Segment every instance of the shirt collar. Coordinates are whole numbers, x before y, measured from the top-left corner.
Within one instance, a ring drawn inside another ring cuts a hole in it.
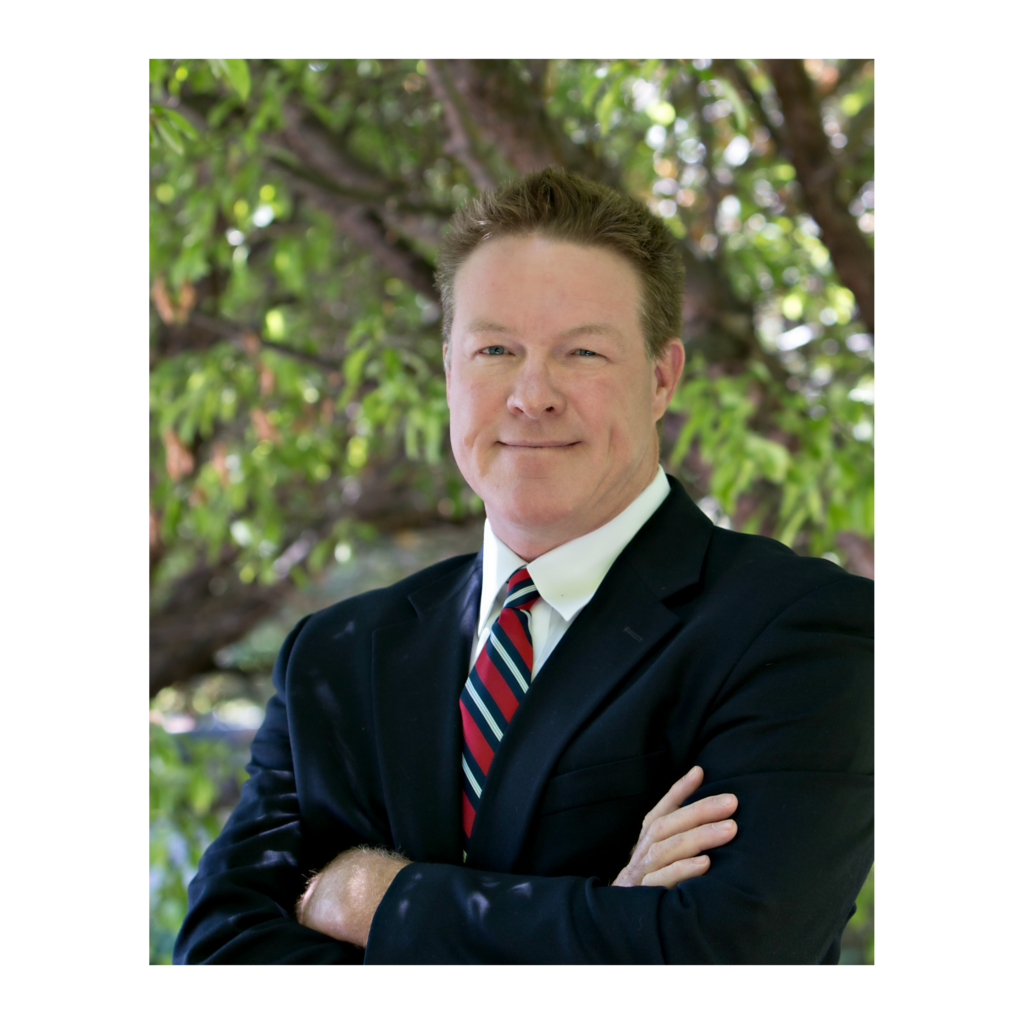
[[[527,563],[494,535],[488,520],[484,528],[481,602],[478,626],[478,636],[484,630],[493,606],[511,574],[525,564],[541,596],[568,622],[591,600],[614,561],[669,494],[670,489],[665,471],[659,466],[656,477],[623,512],[596,530],[571,540]]]

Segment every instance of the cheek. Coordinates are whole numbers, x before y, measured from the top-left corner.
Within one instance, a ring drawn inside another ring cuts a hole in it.
[[[609,386],[594,395],[588,406],[587,420],[590,434],[597,440],[597,448],[593,454],[614,465],[622,467],[632,465],[647,452],[653,423],[651,395],[645,393],[642,381],[636,381],[634,387],[628,388]]]
[[[608,438],[614,441],[633,436],[644,419],[644,398],[637,387],[623,388],[620,382],[612,380],[595,380],[577,391],[574,404],[578,413],[595,436]]]
[[[494,388],[464,382],[454,386],[449,386],[448,393],[450,416],[450,428],[453,445],[470,448],[480,442],[486,442],[488,436],[493,434],[503,405],[501,397]]]

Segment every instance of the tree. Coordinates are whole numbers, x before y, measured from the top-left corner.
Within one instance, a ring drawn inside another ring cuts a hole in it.
[[[664,460],[711,516],[871,574],[873,381],[873,64],[869,61],[471,61],[158,61],[151,61],[152,231],[151,692],[214,668],[216,652],[244,634],[337,549],[362,532],[478,516],[482,505],[461,480],[449,450],[433,261],[445,222],[460,202],[510,175],[555,163],[623,189],[649,202],[677,236],[688,275],[683,309],[688,372],[664,424]]]

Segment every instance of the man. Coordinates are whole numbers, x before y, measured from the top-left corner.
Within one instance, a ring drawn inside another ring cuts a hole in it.
[[[806,962],[837,963],[840,935],[873,859],[871,584],[821,559],[799,558],[777,542],[716,529],[659,467],[657,427],[683,371],[680,327],[681,265],[670,233],[642,204],[570,174],[548,169],[478,197],[457,213],[438,259],[453,453],[468,483],[484,500],[487,519],[482,553],[448,560],[392,586],[341,603],[301,621],[283,645],[240,805],[202,860],[175,953],[176,962]]]

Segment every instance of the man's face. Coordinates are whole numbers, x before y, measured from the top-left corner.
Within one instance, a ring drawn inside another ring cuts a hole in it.
[[[664,412],[683,368],[682,342],[674,338],[656,362],[647,358],[639,316],[640,280],[630,264],[612,251],[531,237],[490,240],[475,250],[456,274],[447,384],[453,452],[464,477],[483,502],[495,533],[528,561],[554,546],[598,528],[623,510],[653,478],[658,461],[657,421]]]

